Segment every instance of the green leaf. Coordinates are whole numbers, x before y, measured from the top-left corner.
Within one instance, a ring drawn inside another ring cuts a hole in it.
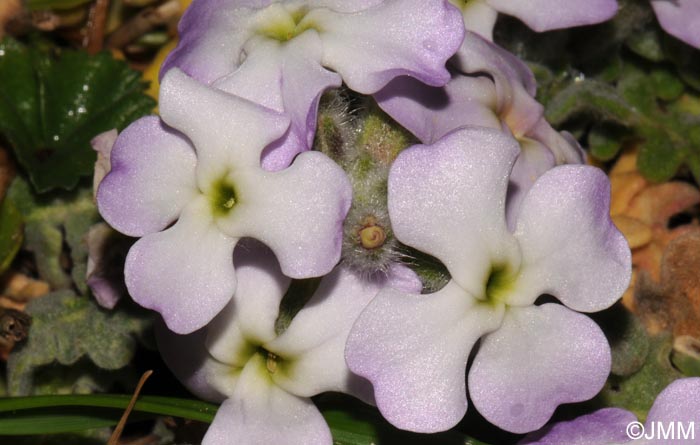
[[[605,406],[614,406],[629,410],[636,414],[642,421],[659,393],[669,384],[682,376],[673,366],[670,360],[672,345],[672,338],[668,335],[661,335],[651,339],[649,346],[649,352],[642,368],[634,374],[625,377],[611,376],[603,390],[597,398]]]
[[[100,308],[91,299],[76,296],[71,291],[59,291],[32,301],[27,305],[26,312],[33,317],[30,336],[22,346],[13,350],[7,363],[8,377],[8,394],[13,395],[28,395],[32,393],[34,374],[38,368],[55,362],[64,365],[73,365],[84,356],[101,369],[116,370],[127,366],[133,357],[135,345],[134,336],[140,334],[150,326],[150,320],[144,316],[140,318],[129,315],[122,311],[106,311]]]
[[[632,105],[638,111],[646,115],[648,115],[654,111],[656,106],[655,97],[656,99],[656,92],[653,84],[646,72],[628,63],[623,70],[622,77],[618,83],[617,88],[620,94],[628,104]]]
[[[0,435],[48,434],[83,430],[114,425],[129,402],[131,396],[103,394],[99,395],[78,395],[21,397],[0,399]],[[437,443],[455,445],[487,445],[454,430],[438,434],[416,434],[398,430],[383,419],[376,410],[355,401],[345,401],[341,404],[336,402],[320,404],[320,409],[332,432],[335,445],[376,445],[399,443],[410,445],[429,445]],[[213,422],[218,406],[196,400],[151,396],[140,396],[135,405],[130,419],[138,419],[152,414],[178,417],[208,423]]]
[[[13,181],[7,195],[15,202],[25,221],[25,248],[31,251],[34,255],[40,277],[47,282],[55,289],[68,289],[74,286],[83,294],[87,293],[87,286],[85,280],[87,265],[87,252],[86,235],[90,227],[100,219],[93,201],[91,190],[85,188],[77,189],[71,192],[55,193],[36,197],[26,181],[19,177]],[[72,268],[69,273],[63,268],[62,261],[64,243],[69,247]]]
[[[133,120],[150,112],[155,105],[154,101],[143,93],[144,86],[139,73],[131,69],[123,62],[115,60],[107,52],[92,56],[82,51],[60,50],[54,55],[7,38],[0,45],[0,84],[4,85],[0,92],[0,129],[12,146],[19,162],[26,170],[34,187],[41,193],[56,188],[72,189],[82,176],[91,176],[96,156],[90,146],[90,140],[98,134],[113,128],[122,129]]]
[[[91,2],[91,0],[26,0],[27,8],[33,11],[38,10],[57,10],[70,9]]]
[[[668,134],[663,129],[653,128],[642,129],[644,140],[640,148],[637,166],[641,174],[652,181],[661,182],[669,180],[674,176],[684,159],[684,153],[675,146],[673,141]]]
[[[634,108],[621,96],[617,90],[608,84],[594,79],[573,82],[563,89],[551,99],[547,105],[546,118],[554,125],[558,125],[579,114],[588,114],[598,119],[612,121],[622,125],[632,125],[636,120],[637,114]]]
[[[660,69],[654,69],[651,73],[650,79],[653,85],[654,91],[657,97],[666,101],[670,101],[678,99],[684,91],[685,88],[683,82],[675,75],[668,70],[659,68]]]
[[[606,336],[611,347],[612,361],[611,373],[622,377],[631,375],[640,370],[646,362],[649,353],[650,345],[649,338],[643,325],[636,316],[620,303],[618,303],[608,309],[591,316],[601,327]]]
[[[6,197],[0,205],[0,275],[7,270],[22,244],[23,238],[23,218],[12,199]]]
[[[611,160],[619,151],[622,146],[622,142],[629,132],[626,128],[615,125],[602,123],[592,127],[588,134],[588,143],[591,154],[596,158],[604,161]]]
[[[664,61],[665,57],[660,38],[660,31],[655,28],[650,28],[639,31],[630,34],[625,42],[628,48],[640,56],[654,62]]]

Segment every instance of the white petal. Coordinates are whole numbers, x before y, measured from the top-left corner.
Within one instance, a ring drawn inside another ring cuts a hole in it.
[[[606,175],[600,170],[591,166],[567,165],[554,168],[539,178],[523,201],[515,234],[520,244],[523,257],[521,273],[515,286],[517,294],[511,296],[509,304],[530,305],[541,294],[552,294],[569,307],[577,311],[592,312],[607,308],[617,300],[628,286],[631,273],[631,254],[626,240],[613,224],[609,216],[610,186]]]
[[[409,75],[433,86],[443,85],[450,79],[445,64],[458,48],[463,38],[463,28],[461,16],[456,9],[440,0],[388,0],[377,6],[350,14],[341,14],[322,9],[311,11],[307,17],[310,23],[318,23],[324,47],[323,64],[339,73],[350,88],[364,94],[371,94],[379,90],[392,79],[400,75]]]
[[[210,186],[210,182],[227,173],[238,168],[259,166],[262,150],[269,144],[282,136],[289,126],[289,119],[258,105],[216,89],[204,85],[189,77],[177,69],[172,69],[165,76],[161,84],[159,108],[164,121],[182,132],[191,139],[197,152],[197,174],[200,188],[204,191]]]
[[[240,184],[242,199],[235,207],[230,219],[224,219],[218,222],[224,232],[255,238],[263,242],[273,250],[285,275],[294,278],[307,278],[327,274],[339,262],[343,221],[349,209],[351,198],[351,187],[346,175],[340,167],[323,154],[310,151],[300,154],[289,168],[278,172],[249,171],[245,176],[241,176],[236,184]]]
[[[570,27],[600,23],[614,16],[617,11],[617,2],[613,0],[589,0],[585,1],[575,0],[486,0],[488,4],[499,12],[515,16],[521,20],[534,30],[539,32]]]
[[[197,194],[195,178],[196,158],[193,148],[182,135],[165,126],[158,117],[148,116],[135,121],[120,134],[111,153],[111,166],[110,171],[101,182],[97,194],[97,203],[101,215],[114,229],[131,236],[142,236],[162,230],[176,220],[182,210]]]
[[[489,6],[485,0],[473,0],[467,2],[467,4],[463,9],[463,17],[465,28],[469,31],[477,33],[489,41],[493,41],[493,30],[498,16],[498,12]]]
[[[470,370],[468,379],[470,396],[476,408],[490,422],[508,431],[519,433],[529,432],[542,427],[549,419],[557,406],[563,403],[579,402],[590,399],[600,391],[610,371],[611,359],[609,346],[603,333],[596,323],[586,316],[572,311],[560,305],[550,303],[541,306],[509,309],[499,330],[485,336]]]
[[[327,70],[320,65],[322,46],[316,32],[306,32],[283,45],[276,41],[265,39],[257,39],[249,50],[249,55],[238,70],[230,75],[217,81],[213,86],[285,114],[292,122],[288,133],[281,140],[266,149],[262,157],[262,166],[269,171],[277,171],[289,166],[298,153],[311,149],[315,132],[318,103],[323,92],[329,88],[341,86],[340,75]]]
[[[170,329],[181,334],[189,333],[205,325],[228,303],[236,288],[236,278],[233,267],[232,255],[237,239],[226,236],[220,232],[209,216],[209,203],[201,196],[186,207],[177,223],[169,229],[141,238],[130,250],[125,263],[125,281],[129,292],[136,302],[145,307],[159,311]]]
[[[294,396],[273,384],[266,372],[264,360],[256,357],[243,370],[234,394],[221,405],[203,440],[202,445],[250,445],[273,444],[296,445],[332,445],[332,439],[328,425],[310,399]]]
[[[436,257],[446,265],[454,279],[471,294],[480,297],[484,295],[487,278],[493,266],[506,264],[517,270],[520,261],[514,239],[507,229],[505,219],[505,200],[509,173],[520,148],[516,141],[501,131],[479,127],[466,127],[449,134],[431,146],[415,146],[402,152],[391,167],[388,184],[388,204],[392,227],[398,240],[406,244]]]
[[[480,337],[499,326],[504,308],[494,308],[479,304],[452,281],[441,290],[431,295],[414,295],[386,288],[374,299],[360,316],[351,331],[346,348],[346,360],[351,370],[371,381],[375,389],[376,402],[383,416],[398,428],[419,432],[435,432],[449,429],[459,422],[467,410],[465,370],[470,351]]]
[[[360,313],[377,293],[384,287],[393,285],[395,280],[405,282],[405,277],[376,278],[370,281],[363,279],[348,268],[340,267],[325,277],[309,302],[295,317],[286,331],[274,341],[266,345],[267,349],[281,356],[292,360],[285,372],[274,376],[275,381],[287,390],[296,395],[309,397],[327,391],[335,391],[353,394],[368,402],[372,400],[371,386],[350,372],[345,362],[344,355],[345,345],[350,329]],[[402,266],[403,271],[408,271],[416,279],[416,275],[407,268]]]
[[[182,384],[198,397],[208,401],[220,403],[233,394],[239,376],[239,372],[227,365],[212,358],[205,347],[206,327],[186,335],[179,335],[169,330],[161,320],[156,320],[154,328],[158,349],[163,359],[168,367]]]
[[[237,366],[243,366],[250,357],[251,351],[276,338],[275,323],[278,316],[280,303],[290,283],[290,279],[282,274],[273,253],[265,246],[252,240],[246,240],[238,245],[233,257],[238,283],[232,302],[208,325],[207,347],[211,355],[222,362]]]

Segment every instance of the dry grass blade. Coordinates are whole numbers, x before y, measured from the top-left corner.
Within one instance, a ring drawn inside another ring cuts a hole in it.
[[[115,428],[107,444],[108,445],[117,445],[122,432],[125,426],[127,420],[138,398],[140,392],[147,379],[151,376],[153,372],[152,370],[147,370],[141,377],[136,387],[132,397],[119,422]]]

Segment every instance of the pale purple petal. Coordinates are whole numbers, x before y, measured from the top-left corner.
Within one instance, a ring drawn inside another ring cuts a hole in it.
[[[230,220],[217,221],[223,232],[238,236],[247,236],[260,240],[272,249],[281,265],[284,274],[293,278],[306,278],[323,275],[329,272],[339,260],[342,237],[342,223],[349,209],[352,194],[350,182],[343,170],[326,156],[318,152],[309,151],[300,154],[289,168],[278,172],[249,172],[238,177],[238,183],[247,192],[242,201],[237,204]]]
[[[463,19],[466,30],[476,33],[489,41],[493,41],[493,29],[498,16],[498,12],[488,5],[487,1],[481,0],[473,0],[467,1],[463,8]]]
[[[236,69],[240,60],[243,45],[251,35],[249,25],[254,9],[266,6],[272,0],[194,0],[181,19],[178,27],[180,39],[175,49],[168,55],[161,68],[160,73],[161,79],[172,67],[177,67],[192,77],[204,83],[210,83]]]
[[[111,171],[102,181],[97,193],[97,202],[100,215],[115,229],[125,234],[137,237],[162,230],[176,219],[184,207],[196,194],[195,172],[196,158],[192,147],[180,134],[162,124],[158,117],[151,116],[140,119],[131,124],[119,135],[111,154]]]
[[[181,334],[193,332],[208,323],[230,300],[236,288],[236,278],[233,267],[233,250],[237,239],[222,234],[211,219],[209,203],[203,196],[188,204],[177,223],[167,230],[142,237],[129,251],[125,266],[125,281],[130,294],[137,303],[144,307],[158,311],[162,316],[170,329]]]
[[[364,94],[373,94],[397,76],[408,75],[434,86],[444,85],[449,79],[449,74],[445,67],[446,62],[455,52],[462,42],[464,30],[461,15],[457,9],[441,0],[387,0],[380,5],[348,15],[338,14],[328,10],[313,10],[308,16],[322,25],[321,37],[324,47],[323,64],[339,73],[350,88]]]
[[[123,295],[115,286],[103,277],[98,275],[94,275],[87,278],[86,283],[98,304],[102,307],[108,309],[113,309],[116,305]]]
[[[498,327],[504,308],[492,308],[479,304],[452,281],[441,290],[431,295],[410,294],[391,289],[381,291],[359,317],[352,329],[346,347],[346,361],[353,372],[370,380],[374,386],[377,405],[385,418],[398,428],[419,432],[435,432],[449,429],[459,422],[467,410],[465,379],[465,369],[470,351],[480,336]]]
[[[613,17],[617,11],[617,2],[613,0],[590,0],[586,1],[574,0],[485,0],[488,4],[499,12],[517,17],[535,31],[542,32],[557,29],[600,23]]]
[[[500,131],[479,127],[465,127],[446,136],[431,146],[417,145],[402,152],[391,167],[388,183],[388,208],[395,236],[403,243],[436,257],[446,265],[454,279],[472,295],[483,296],[485,280],[493,264],[512,264],[516,269],[519,263],[517,247],[505,224],[505,200],[509,173],[519,151],[516,141]]]
[[[101,222],[92,226],[87,235],[88,258],[87,262],[86,283],[99,305],[108,309],[113,309],[121,298],[128,294],[124,283],[123,273],[124,259],[129,249],[133,243],[132,239],[120,235],[105,223]]]
[[[207,345],[210,354],[219,361],[241,367],[248,361],[251,347],[260,346],[276,338],[275,322],[279,314],[280,303],[290,284],[290,279],[282,274],[278,263],[270,249],[258,242],[251,240],[243,240],[236,248],[234,255],[234,264],[236,272],[237,286],[233,299],[212,321],[208,326]]]
[[[383,287],[410,287],[420,292],[420,281],[415,273],[404,266],[395,266],[392,275],[376,277],[370,280],[364,279],[348,268],[339,267],[322,279],[319,287],[305,307],[297,314],[285,332],[273,342],[267,344],[266,348],[280,356],[293,360],[283,374],[273,377],[276,383],[293,394],[310,397],[328,391],[348,393],[369,402],[373,401],[371,385],[349,371],[345,362],[344,354],[346,341],[351,327],[360,313]]]
[[[633,413],[619,408],[605,408],[569,421],[564,421],[549,425],[540,430],[527,435],[518,445],[618,445],[631,441],[626,432],[627,425],[637,420]]]
[[[528,134],[528,137],[538,141],[546,146],[554,154],[557,165],[566,164],[580,164],[585,163],[585,153],[581,146],[571,134],[567,132],[556,132],[546,120],[542,117],[535,125]]]
[[[539,295],[547,293],[554,296],[574,310],[585,312],[595,312],[609,307],[620,297],[628,285],[631,273],[631,254],[626,240],[613,224],[609,216],[610,184],[605,174],[594,166],[567,165],[554,168],[540,177],[522,202],[515,235],[521,247],[523,258],[523,265],[510,304],[531,305]]]
[[[110,160],[111,156],[111,152],[118,135],[117,129],[113,129],[99,134],[91,140],[91,146],[97,153],[97,158],[95,165],[93,179],[93,194],[95,199],[99,185],[106,174],[108,174],[111,169],[111,164]]]
[[[204,85],[189,77],[177,69],[172,69],[165,76],[161,84],[159,109],[163,120],[189,137],[197,151],[197,176],[200,188],[204,193],[211,185],[211,181],[230,171],[243,167],[259,167],[260,157],[264,147],[283,136],[289,126],[289,119],[269,109],[227,93]]]
[[[700,3],[696,0],[651,0],[651,4],[662,28],[667,32],[688,44],[700,49]]]
[[[539,142],[528,138],[522,138],[520,142],[521,151],[516,161],[511,174],[510,179],[506,204],[506,216],[509,230],[514,231],[520,208],[523,200],[538,178],[547,171],[555,166],[556,162],[554,156],[550,150]]]
[[[496,107],[496,97],[492,80],[484,76],[475,77],[455,75],[445,87],[433,87],[426,85],[415,79],[405,76],[394,79],[384,88],[374,95],[379,106],[396,121],[412,133],[423,143],[431,144],[452,130],[467,125],[481,126],[500,129],[502,125],[498,116],[494,111]]]
[[[329,88],[341,86],[340,76],[323,68],[320,64],[322,46],[316,32],[306,32],[284,45],[272,40],[261,40],[252,48],[250,54],[238,70],[213,84],[217,88],[285,114],[291,119],[291,127],[284,137],[267,148],[262,156],[262,167],[269,171],[277,171],[289,166],[294,158],[299,152],[309,150],[313,143],[316,126],[318,103],[323,92]]]
[[[513,134],[518,138],[528,133],[542,117],[545,108],[534,99],[536,88],[536,83],[533,73],[523,62],[511,53],[473,33],[468,32],[463,43],[452,62],[458,70],[464,73],[485,73],[493,77],[496,90],[496,106],[493,111],[498,114],[510,129]]]
[[[484,337],[468,376],[470,396],[475,407],[488,421],[505,430],[517,433],[529,432],[542,427],[549,419],[559,404],[589,400],[602,388],[610,371],[611,363],[610,349],[605,336],[596,323],[586,316],[572,311],[560,305],[551,303],[538,306],[508,309],[500,329]]]
[[[209,354],[205,347],[206,327],[186,335],[179,335],[169,330],[161,320],[156,320],[154,328],[158,349],[165,363],[178,380],[195,395],[200,398],[211,402],[220,403],[233,394],[239,374],[229,366],[214,360]]]
[[[677,445],[697,445],[697,441],[700,436],[700,423],[698,417],[700,413],[700,377],[678,379],[673,382],[660,393],[648,414],[645,424],[648,435],[656,431],[655,439],[649,441],[648,445],[665,445],[670,444]],[[676,435],[674,440],[664,440],[659,426],[667,430],[671,428]],[[683,427],[683,433],[678,429],[679,425]]]
[[[350,2],[346,0],[306,0],[306,3],[311,7],[322,7],[331,9],[335,11],[346,13],[352,13],[376,6],[387,0],[354,0]]]
[[[243,370],[234,394],[221,405],[203,440],[202,445],[249,445],[272,444],[299,445],[332,445],[332,439],[330,431],[322,415],[310,400],[292,395],[277,386],[266,375],[264,359],[255,356]]]

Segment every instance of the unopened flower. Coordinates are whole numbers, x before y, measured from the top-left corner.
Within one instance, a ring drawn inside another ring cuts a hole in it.
[[[117,129],[113,129],[99,134],[91,140],[91,146],[97,153],[97,159],[95,165],[95,169],[93,177],[93,195],[96,196],[99,185],[104,177],[108,174],[111,169],[111,165],[110,161],[111,151],[118,136]]]
[[[630,278],[630,253],[626,242],[609,218],[609,184],[603,171],[587,166],[557,166],[540,177],[525,197],[513,234],[506,228],[505,203],[509,174],[519,152],[518,144],[502,132],[482,127],[470,127],[453,132],[431,146],[415,146],[399,154],[389,174],[389,212],[394,233],[399,241],[442,260],[453,279],[437,293],[420,295],[385,288],[359,317],[349,336],[345,357],[351,370],[373,382],[377,404],[383,415],[397,427],[422,433],[450,429],[465,415],[467,404],[464,371],[473,346],[482,339],[468,377],[469,393],[477,409],[487,420],[508,431],[525,432],[542,427],[559,404],[591,399],[602,387],[611,368],[610,348],[600,328],[589,318],[575,311],[594,312],[612,305],[624,291]],[[534,304],[542,294],[554,295],[562,304]]]
[[[532,433],[524,438],[518,445],[621,445],[625,444],[646,445],[696,445],[700,434],[700,425],[697,417],[700,412],[700,378],[685,378],[674,381],[657,396],[643,426],[636,418],[634,414],[626,410],[618,408],[605,408],[569,421],[559,422]]]
[[[581,147],[569,134],[556,132],[544,118],[544,107],[535,100],[536,84],[534,76],[528,67],[514,55],[469,31],[457,55],[450,60],[453,77],[445,87],[431,87],[409,78],[397,78],[375,96],[381,108],[419,138],[423,143],[431,144],[452,130],[467,125],[476,125],[505,130],[519,141],[521,152],[512,171],[508,200],[507,218],[512,229],[524,196],[540,175],[556,165],[583,162],[584,156]]]
[[[700,3],[696,0],[651,0],[651,4],[662,28],[667,32],[688,44],[700,49]]]
[[[327,274],[339,260],[342,237],[342,222],[350,206],[351,186],[343,170],[320,152],[308,152],[298,156],[290,168],[274,173],[261,170],[259,159],[263,148],[284,134],[290,124],[287,118],[247,101],[203,85],[174,68],[162,79],[160,112],[165,125],[156,117],[141,118],[121,133],[112,152],[112,168],[98,190],[98,209],[107,222],[122,233],[141,238],[130,250],[125,264],[125,280],[130,293],[139,304],[159,311],[171,329],[180,333],[191,332],[203,326],[226,305],[237,288],[232,262],[233,248],[241,237],[251,237],[262,241],[274,251],[286,275],[297,279]]]
[[[449,0],[461,10],[467,30],[476,32],[489,40],[493,40],[492,35],[498,13],[514,16],[522,21],[534,30],[540,32],[564,28],[600,23],[613,17],[617,11],[617,2],[613,0],[590,0],[586,1],[570,0]]]
[[[223,402],[203,441],[203,445],[247,444],[330,445],[332,440],[329,428],[309,397],[328,391],[333,391],[351,394],[372,403],[372,390],[367,381],[351,373],[346,366],[343,355],[347,335],[355,318],[380,289],[389,285],[415,291],[421,288],[418,278],[405,267],[397,267],[391,277],[365,281],[348,269],[340,266],[324,278],[306,306],[296,315],[286,330],[279,335],[274,329],[281,302],[290,280],[282,274],[271,252],[258,245],[237,248],[235,259],[239,280],[239,289],[230,303],[207,327],[187,336],[176,336],[164,330],[159,331],[159,347],[166,361],[179,379],[199,396],[209,400]]]
[[[443,0],[379,0],[343,1],[333,0],[251,1],[229,0],[195,0],[182,19],[179,29],[181,41],[165,62],[161,73],[177,66],[196,79],[288,115],[292,122],[288,134],[263,154],[263,166],[269,170],[278,170],[287,166],[298,152],[310,149],[314,136],[319,98],[325,89],[339,86],[343,81],[350,88],[363,94],[373,94],[395,77],[405,75],[414,77],[429,85],[444,85],[450,77],[444,66],[462,41],[464,31],[460,13]]]

